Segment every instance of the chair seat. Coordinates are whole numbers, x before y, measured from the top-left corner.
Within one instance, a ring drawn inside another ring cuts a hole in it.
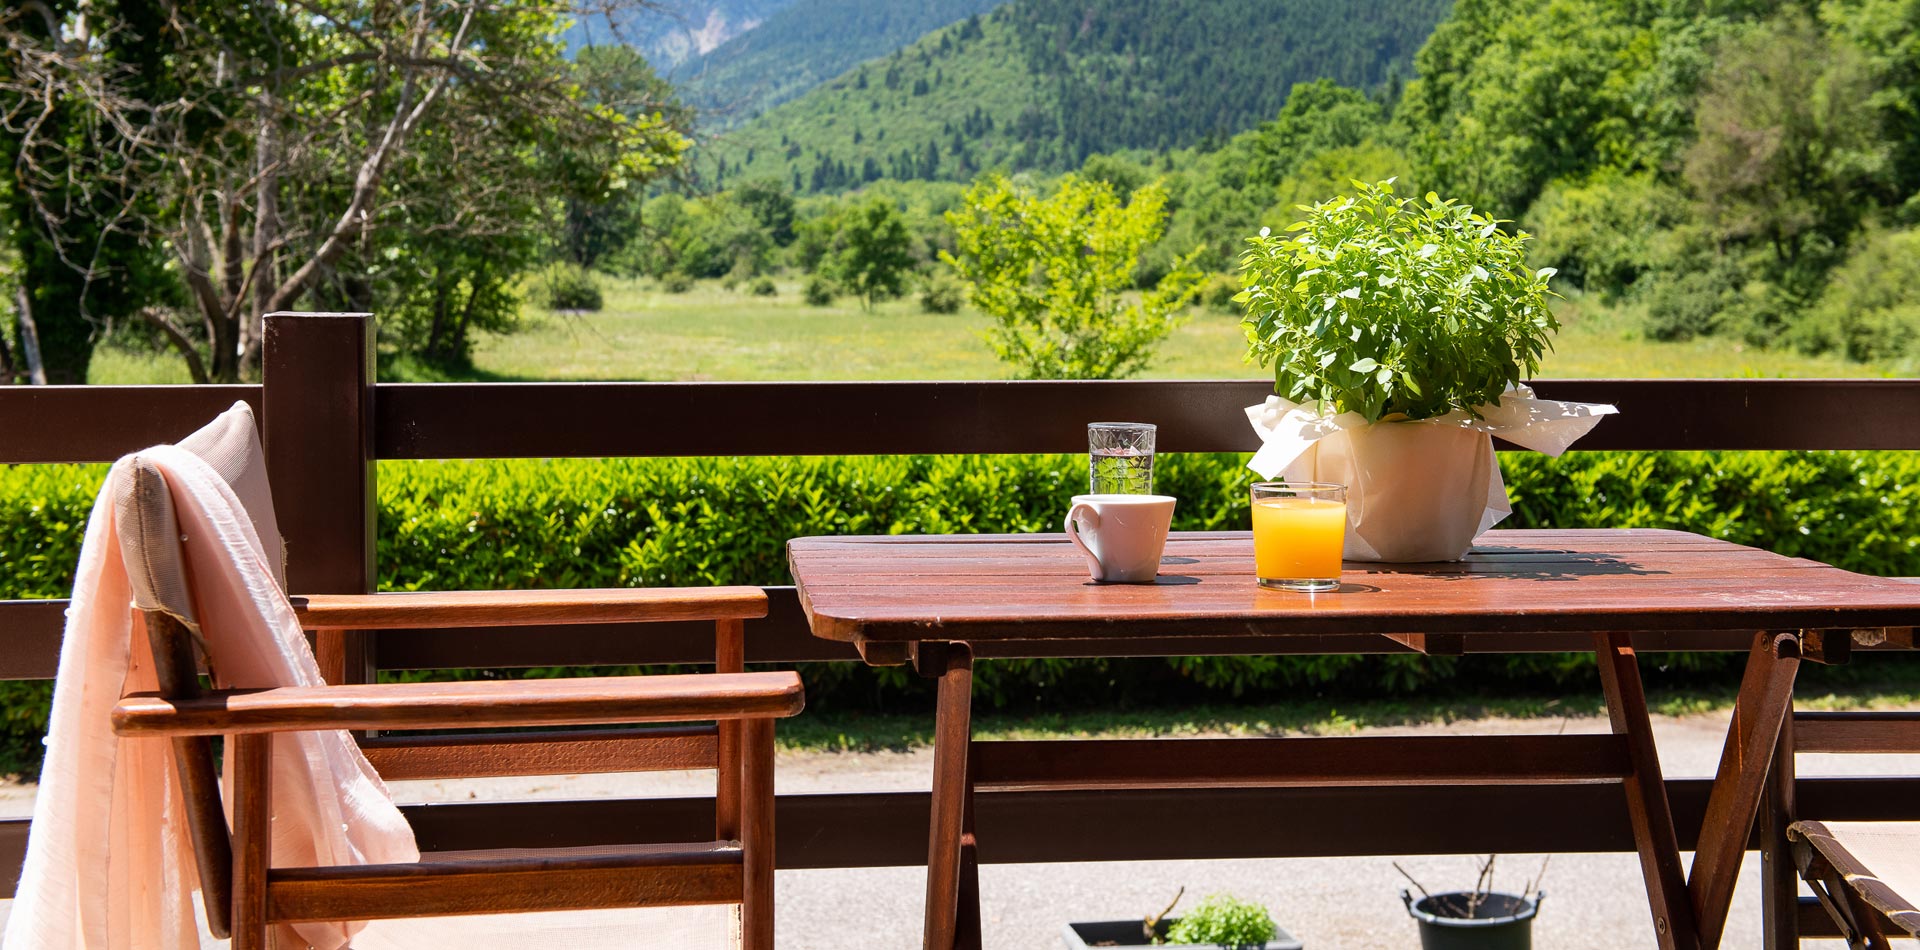
[[[428,852],[416,863],[273,869],[268,876],[268,918],[275,923],[574,910],[640,906],[678,906],[736,902],[742,886],[743,854],[737,842],[706,842],[464,852]]]
[[[1920,822],[1836,822],[1798,821],[1788,829],[1789,840],[1804,841],[1815,849],[1868,904],[1883,913],[1888,919],[1911,935],[1920,936]]]

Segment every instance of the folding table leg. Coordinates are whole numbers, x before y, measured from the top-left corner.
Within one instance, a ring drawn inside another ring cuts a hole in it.
[[[918,656],[921,674],[938,676],[925,929],[925,950],[958,950],[979,947],[977,876],[971,857],[970,711],[973,656],[967,643],[920,643]],[[969,900],[962,901],[963,884],[967,886]]]
[[[1627,634],[1607,633],[1595,635],[1597,660],[1613,732],[1625,737],[1631,770],[1624,784],[1631,827],[1645,878],[1658,946],[1663,950],[1698,950],[1697,934],[1668,799],[1653,737],[1635,653]]]
[[[1760,811],[1763,895],[1763,950],[1798,950],[1799,878],[1785,832],[1795,817],[1795,764],[1793,748],[1793,728],[1790,703],[1781,729],[1767,783],[1766,799]]]
[[[983,940],[980,909],[977,846],[974,814],[974,772],[969,754],[963,793],[963,813],[954,946],[960,950],[981,950]]]
[[[1757,633],[1752,646],[1702,825],[1688,884],[1702,947],[1711,950],[1719,945],[1740,866],[1762,803],[1768,773],[1786,721],[1791,714],[1792,690],[1800,659],[1800,639],[1796,633]]]

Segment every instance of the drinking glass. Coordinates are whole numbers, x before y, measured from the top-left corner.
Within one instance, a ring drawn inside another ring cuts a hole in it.
[[[1090,458],[1089,479],[1089,494],[1152,494],[1156,427],[1150,424],[1111,422],[1101,422],[1088,425]]]
[[[1339,587],[1346,529],[1346,486],[1331,483],[1282,481],[1252,485],[1252,520],[1257,578],[1260,586],[1283,590],[1313,592],[1334,590]]]

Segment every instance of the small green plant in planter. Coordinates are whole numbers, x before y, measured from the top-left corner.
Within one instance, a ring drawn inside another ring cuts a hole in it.
[[[1168,944],[1208,945],[1231,948],[1248,947],[1261,947],[1275,938],[1278,927],[1262,905],[1223,894],[1207,896],[1201,903],[1174,922],[1167,932],[1164,941]]]
[[[1558,324],[1548,306],[1550,269],[1533,270],[1525,264],[1526,233],[1505,233],[1500,222],[1429,192],[1422,203],[1396,196],[1390,180],[1371,185],[1355,182],[1356,194],[1316,204],[1287,234],[1253,237],[1241,261],[1248,286],[1237,297],[1245,307],[1249,358],[1274,369],[1277,393],[1297,403],[1317,402],[1324,414],[1356,412],[1369,421],[1434,418],[1456,410],[1475,413],[1536,372]]]
[[[1509,513],[1491,434],[1556,456],[1613,408],[1537,400],[1521,384],[1537,372],[1558,325],[1549,307],[1551,270],[1526,266],[1527,234],[1505,232],[1500,221],[1429,193],[1422,201],[1399,197],[1390,181],[1355,184],[1356,193],[1316,204],[1286,234],[1252,237],[1242,258],[1247,356],[1275,373],[1275,396],[1248,414],[1266,445],[1249,465],[1263,476],[1346,484],[1347,560],[1396,562],[1451,561],[1465,556],[1475,537]]]

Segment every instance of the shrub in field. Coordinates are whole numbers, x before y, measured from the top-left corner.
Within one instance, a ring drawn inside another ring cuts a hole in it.
[[[1198,289],[1200,274],[1190,266],[1198,250],[1175,261],[1170,272],[1137,296],[1132,294],[1135,270],[1143,252],[1157,242],[1165,231],[1167,192],[1159,185],[1142,186],[1123,204],[1110,184],[1068,174],[1049,196],[995,173],[976,180],[960,207],[944,216],[954,230],[956,250],[940,256],[969,285],[972,304],[993,320],[987,340],[1015,377],[1025,379],[1118,379],[1144,369],[1157,345],[1172,333]]]
[[[1236,298],[1243,289],[1242,281],[1234,275],[1221,273],[1209,276],[1203,285],[1200,294],[1202,302],[1210,308],[1224,312],[1237,313],[1241,311]]]
[[[923,310],[928,313],[937,314],[952,314],[958,312],[965,300],[965,288],[952,278],[944,275],[940,275],[928,279],[922,288],[919,298]]]
[[[550,268],[542,279],[543,300],[548,309],[598,311],[604,304],[602,292],[592,273],[576,265],[566,264]]]
[[[750,286],[750,291],[754,296],[769,297],[777,295],[778,289],[771,277],[762,276],[754,280]]]
[[[822,274],[816,274],[809,277],[804,287],[803,296],[806,303],[811,306],[822,307],[831,305],[839,292],[832,280]]]
[[[676,271],[666,273],[660,277],[660,285],[663,291],[673,294],[681,294],[691,291],[694,285],[694,279],[686,273]]]
[[[1817,306],[1793,330],[1799,347],[1812,352],[1841,351],[1850,359],[1865,361],[1896,359],[1911,354],[1920,335],[1920,229],[1900,231],[1873,231],[1860,240],[1852,257],[1834,271]]]

